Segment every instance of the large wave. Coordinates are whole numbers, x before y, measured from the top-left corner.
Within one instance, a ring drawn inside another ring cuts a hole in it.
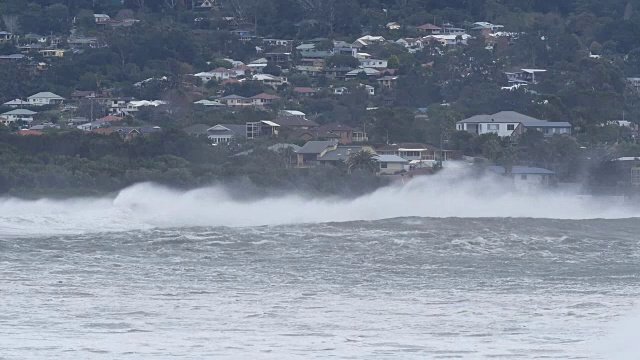
[[[474,178],[465,173],[444,171],[437,175],[413,180],[405,184],[397,184],[354,199],[331,197],[318,198],[303,194],[294,194],[250,200],[239,200],[223,187],[215,186],[188,191],[179,191],[148,183],[134,185],[119,192],[115,197],[89,198],[25,200],[10,198],[0,199],[0,235],[21,235],[102,232],[197,226],[213,227],[222,226],[233,227],[384,219],[402,217],[522,217],[564,219],[627,218],[640,216],[640,210],[616,201],[579,196],[574,193],[544,190],[533,192],[514,191],[504,179],[495,177]]]

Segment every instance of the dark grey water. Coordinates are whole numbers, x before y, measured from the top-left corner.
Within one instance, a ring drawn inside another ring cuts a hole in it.
[[[0,358],[5,359],[204,359],[297,359],[320,358],[359,359],[539,359],[638,359],[640,345],[633,338],[640,328],[625,328],[625,319],[634,318],[640,286],[640,220],[610,220],[470,219],[401,218],[389,220],[263,227],[142,230],[99,234],[17,237],[0,238]]]

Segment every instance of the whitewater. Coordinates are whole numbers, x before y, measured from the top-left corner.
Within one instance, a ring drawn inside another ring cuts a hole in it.
[[[0,200],[0,359],[204,359],[298,359],[321,358],[356,359],[639,359],[640,349],[640,303],[640,210],[634,203],[558,191],[518,192],[496,178],[475,179],[448,173],[387,187],[358,198],[318,197],[296,193],[258,198],[237,196],[238,191],[216,186],[183,192],[151,184],[138,184],[108,197],[28,200],[7,197]]]

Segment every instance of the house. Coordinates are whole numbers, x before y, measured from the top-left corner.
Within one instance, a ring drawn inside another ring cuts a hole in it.
[[[265,58],[270,62],[277,64],[290,64],[292,56],[290,48],[283,46],[279,46],[272,49],[265,53]]]
[[[368,67],[366,68],[361,68],[350,71],[346,74],[346,78],[354,78],[358,76],[362,76],[359,74],[364,74],[364,76],[369,77],[376,77],[380,76],[380,71]]]
[[[296,71],[300,73],[301,74],[306,75],[310,77],[316,77],[322,74],[323,71],[321,67],[300,65],[295,67]]]
[[[33,116],[38,113],[30,110],[22,109],[15,109],[4,113],[0,115],[5,118],[11,122],[20,122],[23,124],[27,124],[33,121]]]
[[[297,161],[297,167],[309,167],[317,165],[318,158],[324,155],[329,151],[335,150],[338,146],[338,142],[334,141],[308,141],[303,147],[296,151]]]
[[[375,96],[375,88],[373,86],[360,84],[359,87],[364,87],[365,90],[369,96]]]
[[[211,141],[214,145],[219,144],[228,143],[235,140],[240,139],[246,139],[246,125],[226,124],[219,124],[214,126],[207,129],[207,136]]]
[[[284,39],[264,38],[266,39],[262,39],[262,43],[266,45],[275,46],[284,46],[288,48],[292,47],[294,41],[292,40]]]
[[[376,159],[379,165],[379,174],[386,175],[393,175],[408,170],[409,165],[409,161],[400,157],[396,155],[377,155]]]
[[[349,94],[349,91],[347,87],[337,87],[336,89],[335,87],[333,93],[336,95],[342,95]]]
[[[269,105],[276,101],[280,99],[281,98],[275,95],[264,93],[262,93],[251,97],[252,103],[255,106],[262,106]]]
[[[194,74],[193,75],[193,76],[198,78],[201,80],[202,84],[205,84],[210,81],[218,78],[211,72],[202,72]]]
[[[328,68],[324,70],[325,74],[329,77],[337,79],[344,79],[346,78],[346,74],[354,69],[350,67],[334,67],[332,68]]]
[[[231,31],[232,34],[238,37],[239,40],[243,42],[248,42],[252,40],[251,30],[241,29],[237,29]]]
[[[95,131],[93,130],[104,128],[108,126],[108,124],[103,122],[96,121],[94,122],[87,123],[81,124],[76,126],[77,129],[88,132],[91,131]]]
[[[425,24],[417,27],[416,28],[418,32],[430,35],[436,35],[441,33],[442,29],[442,28],[439,27],[429,23]]]
[[[512,179],[515,189],[521,191],[534,190],[537,188],[549,185],[555,173],[552,171],[542,168],[523,166],[514,166],[508,171],[504,166],[491,166],[488,170],[493,173]]]
[[[197,0],[199,1],[195,1],[193,9],[197,11],[210,11],[215,8],[216,4],[215,0]]]
[[[491,32],[499,31],[501,29],[505,27],[502,25],[495,25],[491,23],[487,22],[475,22],[472,27],[471,30],[475,31],[479,31],[488,30]]]
[[[27,106],[29,106],[29,103],[30,102],[19,99],[15,99],[4,103],[3,106],[9,107],[12,108],[21,108]]]
[[[13,34],[9,32],[4,31],[0,31],[0,42],[8,42],[12,40]]]
[[[344,41],[333,41],[333,51],[334,55],[345,55],[353,57],[357,57],[357,48],[352,46],[352,44],[350,44]]]
[[[226,105],[217,100],[213,100],[213,101],[205,99],[202,99],[198,101],[193,102],[195,103],[193,104],[202,105],[206,107],[223,107]]]
[[[329,138],[336,139],[339,143],[344,145],[349,144],[353,142],[353,132],[356,130],[349,126],[337,123],[329,123],[321,126],[317,128],[317,138]]]
[[[283,77],[274,76],[269,74],[255,74],[257,75],[253,75],[252,80],[255,81],[259,81],[263,83],[265,85],[270,86],[275,89],[279,86],[281,86],[287,83],[287,78]]]
[[[86,91],[76,90],[72,92],[71,98],[74,100],[79,100],[83,99],[96,98],[98,94],[97,93],[96,91],[91,91],[93,90]]]
[[[368,58],[370,59],[360,59],[360,66],[366,68],[377,68],[382,69],[387,68],[388,64],[387,65],[387,60],[374,59]]]
[[[441,156],[440,150],[432,146],[420,143],[399,143],[395,144],[387,145],[380,148],[376,149],[377,153],[384,155],[396,155],[408,161],[432,161],[439,160]]]
[[[251,140],[261,138],[278,137],[279,135],[280,125],[268,120],[264,120],[256,122],[246,122],[246,139]]]
[[[449,46],[461,44],[466,45],[471,36],[467,34],[443,34],[439,35],[430,35],[424,38],[427,40],[434,41],[441,44],[443,46]]]
[[[232,106],[236,107],[247,106],[253,105],[253,101],[252,99],[237,95],[233,94],[218,99],[221,103],[225,103],[228,106]]]
[[[307,129],[316,128],[318,127],[318,124],[313,121],[307,119],[303,117],[295,116],[280,116],[275,119],[270,121],[282,128],[285,128],[289,130]]]
[[[38,53],[44,58],[60,58],[64,57],[65,51],[66,50],[60,49],[46,49],[44,50],[39,50]]]
[[[457,36],[460,35],[466,35],[466,30],[461,28],[458,28],[449,23],[445,23],[442,27],[442,34],[449,35]]]
[[[303,119],[306,117],[306,114],[300,111],[294,110],[280,110],[278,113],[279,116],[288,116],[297,117]]]
[[[552,136],[556,134],[563,135],[571,135],[571,124],[567,122],[551,122],[534,118],[512,111],[504,111],[489,115],[476,115],[458,122],[455,127],[459,131],[465,131],[476,134],[494,133],[501,137],[512,136],[519,136],[527,130],[534,130],[542,132],[546,136]]]
[[[100,25],[109,23],[111,20],[110,16],[105,14],[94,14],[94,19],[96,24]]]
[[[235,77],[244,76],[246,76],[248,72],[249,74],[254,70],[249,67],[249,66],[242,64],[243,65],[238,65],[233,67],[230,71],[235,72]]]
[[[376,36],[366,35],[362,37],[361,37],[356,40],[356,42],[359,42],[365,44],[365,46],[376,43],[381,43],[386,41],[384,37],[380,36]]]
[[[324,165],[332,165],[337,166],[344,163],[354,154],[360,151],[367,151],[375,155],[375,151],[369,146],[363,146],[359,145],[355,146],[343,146],[339,145],[334,148],[329,148],[321,154],[317,155],[317,164]]]
[[[296,48],[300,54],[303,59],[323,59],[333,55],[333,50],[320,50],[316,49],[316,45],[311,43],[306,43],[298,46]]]
[[[0,116],[0,125],[2,125],[6,127],[9,127],[16,121],[10,120],[8,118]]]
[[[237,77],[237,72],[221,67],[220,67],[210,71],[211,75],[219,81],[226,80]]]
[[[401,26],[399,23],[395,22],[390,22],[386,24],[386,28],[389,30],[398,30],[402,27]]]
[[[318,92],[315,89],[307,87],[295,87],[293,90],[294,93],[301,96],[305,97],[309,97],[313,96]]]
[[[23,60],[27,58],[25,55],[21,54],[11,54],[9,55],[0,55],[0,63],[16,62],[19,61]]]
[[[50,92],[42,92],[29,96],[27,99],[31,106],[40,106],[47,105],[62,104],[65,99],[58,95]]]
[[[400,45],[406,48],[411,53],[415,53],[423,49],[425,41],[422,40],[422,38],[404,38],[397,40],[395,43]]]
[[[512,84],[521,83],[533,84],[537,83],[536,77],[539,78],[540,74],[544,73],[548,70],[538,69],[521,69],[520,71],[512,72],[507,72],[503,73],[507,76],[508,81]],[[538,76],[535,74],[539,74]]]
[[[98,39],[95,37],[83,37],[73,36],[68,39],[68,43],[69,45],[72,49],[93,48],[97,48],[98,46]]]
[[[397,83],[398,77],[399,76],[383,76],[377,80],[381,87],[386,89],[390,89],[395,87]]]
[[[37,34],[31,33],[29,33],[25,35],[24,34],[23,38],[29,41],[35,41],[39,43],[47,43],[48,39],[47,36],[45,36]]]

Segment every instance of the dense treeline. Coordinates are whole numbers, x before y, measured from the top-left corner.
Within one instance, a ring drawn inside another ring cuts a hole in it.
[[[213,147],[204,139],[190,137],[179,131],[169,131],[146,137],[139,137],[127,142],[115,134],[108,136],[72,131],[40,136],[14,136],[0,130],[0,195],[8,193],[23,196],[38,196],[44,194],[100,194],[116,191],[132,184],[148,181],[184,189],[218,184],[243,185],[248,195],[269,192],[332,194],[347,196],[360,195],[387,184],[387,180],[364,173],[348,174],[342,169],[327,167],[302,171],[290,171],[292,155],[266,150],[266,143],[237,144],[235,148]],[[247,150],[251,156],[231,156],[231,151],[238,152]]]

